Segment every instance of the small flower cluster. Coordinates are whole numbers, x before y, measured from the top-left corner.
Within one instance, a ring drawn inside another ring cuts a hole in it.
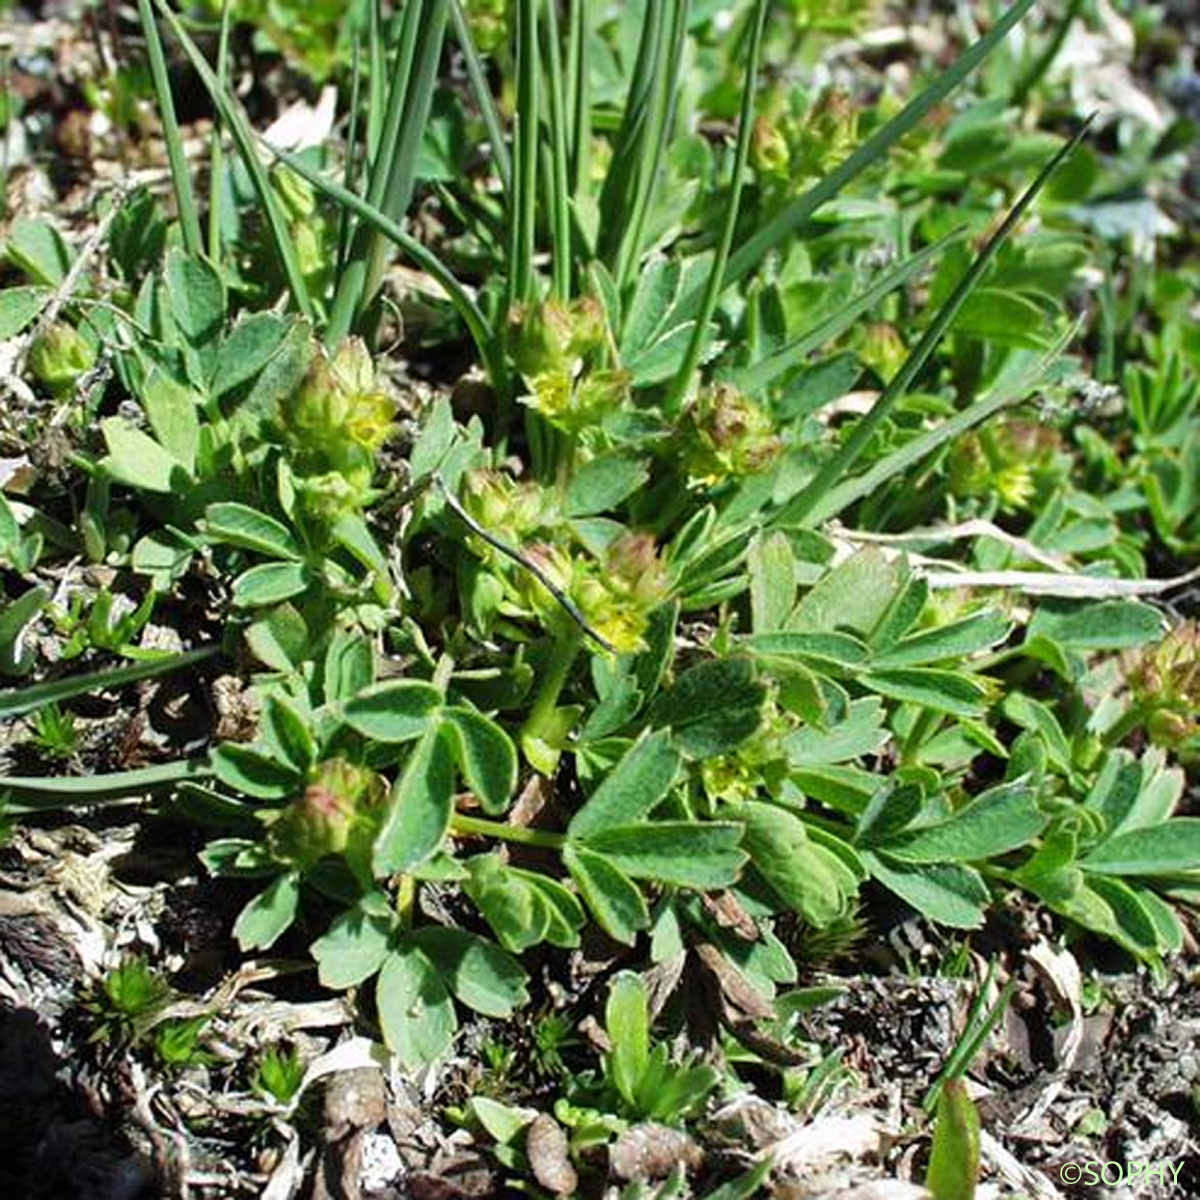
[[[306,788],[285,808],[271,815],[267,843],[272,856],[279,861],[306,870],[328,855],[342,854],[355,872],[370,881],[370,854],[387,797],[387,781],[378,773],[338,757],[320,763],[312,769]]]
[[[37,380],[49,389],[55,397],[61,399],[70,395],[78,379],[94,365],[96,355],[94,349],[74,327],[62,321],[55,321],[37,338],[30,349],[28,361],[29,369]]]
[[[1055,473],[1059,465],[1061,442],[1056,431],[1028,420],[1012,419],[963,437],[956,442],[949,457],[949,482],[951,492],[958,497],[995,498],[1003,511],[1029,510],[1038,494],[1040,478]]]
[[[277,194],[282,202],[301,272],[307,285],[315,292],[320,293],[325,285],[331,259],[329,242],[332,230],[329,222],[319,209],[312,184],[286,166],[277,166],[270,173]]]
[[[805,112],[786,111],[775,117],[760,116],[753,127],[750,149],[750,165],[764,182],[797,186],[815,177],[823,176],[839,164],[858,144],[858,108],[844,91],[831,87],[822,92]],[[790,102],[778,96],[774,105],[777,110]]]
[[[390,433],[397,406],[391,396],[377,385],[369,352],[360,338],[347,339],[332,358],[317,347],[309,370],[298,388],[281,404],[278,416],[281,432],[292,450],[298,488],[310,516],[330,523],[343,513],[364,507],[372,497],[371,483],[375,472],[375,455]]]
[[[1200,734],[1200,623],[1188,621],[1179,625],[1156,645],[1127,655],[1123,662],[1124,676],[1135,703],[1145,714],[1145,727],[1152,742],[1178,751]]]
[[[602,306],[594,298],[585,296],[564,304],[555,300],[515,308],[509,316],[510,351],[514,364],[531,391],[526,401],[558,429],[575,436],[595,426],[605,414],[621,407],[630,396],[629,374],[610,364],[610,339]]]
[[[729,384],[717,383],[701,388],[684,413],[681,423],[682,456],[690,482],[697,484],[711,484],[760,472],[772,465],[780,450],[781,444],[769,415],[751,399]]]
[[[470,516],[488,531],[518,549],[578,608],[590,627],[621,653],[639,650],[650,613],[668,598],[669,578],[650,534],[627,532],[617,537],[599,558],[573,548],[571,531],[563,516],[556,492],[533,483],[516,481],[497,471],[479,468],[464,477],[462,504]],[[521,617],[534,616],[553,629],[560,628],[565,615],[560,604],[531,572],[525,571],[480,540],[472,540],[472,549],[487,564],[490,576],[500,582],[503,596],[497,607],[507,615]]]

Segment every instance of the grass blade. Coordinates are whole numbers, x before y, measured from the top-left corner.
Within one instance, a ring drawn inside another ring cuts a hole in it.
[[[153,13],[150,0],[138,0],[138,11],[146,40],[149,63],[163,130],[172,182],[176,198],[184,247],[189,255],[200,256],[203,252],[203,240],[187,163],[177,119],[162,45]]]
[[[0,690],[0,719],[13,718],[35,710],[49,703],[62,701],[87,693],[96,692],[169,673],[191,666],[216,655],[220,648],[213,646],[106,670],[49,681],[31,686]]]
[[[221,197],[224,181],[223,128],[219,113],[214,118],[211,139],[208,225],[208,257],[214,265],[219,265],[221,253]],[[222,4],[217,65],[217,78],[222,89],[226,88],[228,76],[228,56],[231,4],[231,0],[223,0]]]
[[[722,289],[738,281],[756,267],[767,253],[780,245],[816,211],[862,171],[882,158],[890,148],[913,128],[989,55],[1032,6],[1033,0],[1017,0],[985,36],[977,41],[930,85],[816,185],[789,205],[734,252],[726,267]],[[682,299],[679,308],[680,319],[693,315],[699,308],[702,297],[697,289],[693,294]]]
[[[509,236],[507,308],[511,309],[515,303],[529,301],[533,292],[533,264],[537,191],[537,145],[539,133],[539,100],[537,52],[537,0],[516,0],[516,43],[517,111],[514,138],[515,173],[509,199]]]
[[[635,178],[635,185],[631,216],[624,229],[617,260],[617,285],[619,294],[623,291],[641,261],[646,221],[664,155],[667,138],[674,115],[682,55],[686,37],[689,11],[689,0],[676,0],[671,9],[669,32],[666,42],[660,45],[660,60],[656,73],[663,81],[653,94],[652,103],[642,142],[642,155]]]
[[[511,186],[512,165],[499,114],[488,84],[485,69],[464,14],[460,0],[451,0],[450,15],[456,40],[463,54],[471,88],[486,129],[494,160],[503,191],[507,193]]]
[[[371,80],[368,115],[368,139],[370,146],[367,192],[367,202],[377,209],[382,207],[401,126],[422,14],[421,0],[414,0],[404,8],[398,44],[391,70],[392,80],[385,109],[380,116],[382,101],[383,52],[378,33],[378,21],[374,21],[372,53],[380,58],[380,76]],[[324,339],[328,349],[334,350],[349,333],[362,307],[366,290],[372,239],[371,231],[360,226],[356,232],[349,259],[339,277]]]
[[[571,120],[569,145],[573,194],[577,199],[590,191],[591,118],[588,40],[590,29],[588,21],[589,7],[586,0],[570,0],[568,42],[568,75],[567,108]]]
[[[719,243],[687,349],[664,402],[664,410],[669,414],[676,411],[684,398],[701,355],[706,329],[715,309],[732,242],[740,204],[742,185],[748,158],[759,58],[768,4],[767,0],[757,0],[752,20],[750,44],[748,54],[731,183],[731,190]]]
[[[264,142],[264,146],[277,158],[308,181],[320,193],[354,212],[362,221],[389,239],[441,285],[475,342],[490,378],[494,381],[501,378],[486,320],[476,304],[452,272],[432,252],[356,194],[327,179],[301,159]]]
[[[17,813],[57,808],[69,805],[85,805],[132,799],[147,792],[172,787],[181,782],[198,780],[211,776],[211,769],[205,760],[180,760],[144,768],[95,776],[57,777],[0,776],[0,795],[8,795],[7,811]]]
[[[383,196],[376,206],[393,221],[401,220],[408,208],[415,188],[416,165],[422,137],[428,124],[447,22],[448,0],[426,0],[421,12],[420,28],[406,93],[398,140],[390,150],[390,159]],[[367,275],[358,310],[358,318],[373,303],[382,280],[389,239],[375,229],[369,243]]]
[[[571,228],[566,135],[566,114],[561,60],[559,54],[559,34],[556,8],[557,0],[547,0],[542,46],[548,86],[551,165],[547,180],[551,203],[551,223],[553,244],[552,263],[552,278],[554,293],[561,300],[569,299],[571,268]]]
[[[985,396],[959,413],[889,454],[864,474],[845,480],[828,491],[808,515],[808,523],[814,525],[830,519],[860,499],[875,492],[897,474],[917,464],[944,444],[955,439],[1002,409],[1023,400],[1046,374],[1080,330],[1078,323],[1061,335],[1052,347],[1022,370],[1010,381],[1001,383]],[[781,523],[772,519],[771,525]]]
[[[385,56],[380,25],[379,0],[368,0],[368,96],[367,119],[367,161],[369,165],[376,161],[382,133],[382,121],[384,114],[384,84],[386,77]]]
[[[600,197],[601,229],[599,256],[616,277],[637,189],[639,173],[656,164],[647,164],[645,150],[646,129],[654,96],[654,81],[659,78],[660,47],[665,19],[664,0],[647,0],[644,22],[622,119]]]
[[[880,275],[862,292],[847,302],[844,306],[793,341],[753,365],[721,373],[720,377],[748,394],[756,394],[782,374],[799,365],[807,354],[840,335],[860,316],[871,309],[885,296],[905,283],[923,267],[951,245],[965,236],[965,229],[953,232],[921,249]]]
[[[1070,28],[1082,10],[1082,0],[1068,0],[1068,5],[1045,48],[1013,88],[1011,102],[1014,107],[1022,107],[1033,89],[1043,78],[1060,52]]]
[[[961,1078],[946,1079],[939,1100],[930,1158],[926,1179],[926,1188],[935,1200],[974,1200],[980,1165],[980,1124],[978,1114]]]
[[[314,311],[294,244],[287,226],[280,202],[256,152],[251,128],[240,107],[220,85],[211,67],[164,0],[157,0],[158,6],[174,35],[200,77],[222,119],[228,126],[245,164],[266,217],[294,300],[303,315],[312,320]]]
[[[799,495],[786,505],[777,519],[781,522],[811,524],[811,514],[834,484],[840,481],[862,452],[872,435],[910,385],[933,351],[963,303],[979,281],[995,254],[1055,169],[1076,147],[1088,128],[1086,122],[1073,138],[1051,158],[992,235],[946,301],[942,305],[922,337],[870,410],[856,422],[848,440]]]
[[[362,79],[361,48],[361,32],[356,32],[352,48],[351,81],[349,108],[349,121],[346,140],[346,158],[343,176],[343,185],[349,192],[355,189],[359,130],[359,99]],[[339,215],[335,275],[340,280],[344,272],[352,238],[357,227],[349,210],[341,208]]]

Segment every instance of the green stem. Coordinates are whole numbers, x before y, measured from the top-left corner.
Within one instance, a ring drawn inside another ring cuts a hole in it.
[[[197,257],[203,254],[203,241],[186,159],[176,115],[162,44],[155,21],[150,0],[138,0],[138,12],[145,36],[152,79],[159,108],[171,177],[177,203],[184,246],[188,254]]]
[[[554,643],[552,653],[539,689],[522,730],[522,737],[538,736],[550,723],[561,693],[581,644],[578,634],[572,630],[570,634],[557,638]]]
[[[905,739],[901,752],[901,761],[903,765],[910,765],[916,762],[918,752],[932,730],[936,727],[940,720],[940,714],[929,708],[925,708],[917,716],[908,735]]]
[[[222,139],[223,126],[219,112],[214,111],[211,141],[208,228],[208,255],[214,266],[219,266],[221,249],[220,225],[221,209],[221,193],[223,188],[224,170]],[[227,87],[228,75],[228,48],[231,4],[229,0],[223,0],[217,62],[217,77],[221,88]]]
[[[570,220],[566,128],[567,122],[562,69],[559,47],[559,30],[556,10],[557,0],[548,0],[542,43],[547,70],[549,108],[548,112],[551,149],[550,169],[547,174],[551,208],[553,243],[552,282],[556,298],[565,301],[569,298],[571,267],[571,224]]]
[[[757,0],[754,14],[731,181],[731,189],[720,240],[685,356],[673,380],[664,408],[668,414],[677,411],[686,394],[701,356],[707,326],[715,310],[732,245],[740,204],[740,198],[751,138],[757,72],[768,0]]]
[[[533,297],[535,233],[537,193],[537,149],[539,130],[539,101],[537,47],[537,0],[517,0],[516,11],[517,107],[514,146],[514,185],[510,195],[510,220],[507,309],[528,301]]]
[[[537,846],[560,850],[566,843],[565,835],[548,831],[505,824],[500,822],[455,813],[451,819],[451,831],[456,834],[482,836],[517,844]]]
[[[1136,728],[1144,722],[1150,713],[1150,706],[1141,704],[1133,704],[1103,735],[1102,740],[1105,747],[1110,748],[1118,745]]]

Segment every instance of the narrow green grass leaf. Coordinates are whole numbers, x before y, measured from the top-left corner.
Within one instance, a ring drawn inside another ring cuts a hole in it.
[[[935,1200],[973,1200],[980,1168],[980,1126],[978,1114],[962,1080],[954,1078],[946,1080],[939,1097],[930,1161],[926,1177],[926,1187]]]
[[[719,377],[748,394],[755,395],[782,374],[799,365],[807,354],[836,338],[888,294],[905,283],[928,264],[934,261],[951,245],[965,236],[965,230],[957,230],[913,253],[906,259],[882,273],[864,290],[807,332],[761,360],[746,367],[721,372]]]
[[[1018,0],[989,31],[965,52],[930,85],[810,190],[794,201],[752,236],[732,254],[724,274],[722,287],[728,287],[741,279],[758,265],[767,253],[781,245],[823,205],[866,168],[882,160],[890,148],[908,133],[994,50],[1032,6],[1034,0]],[[691,301],[699,309],[700,297],[698,293]]]
[[[845,480],[832,487],[816,502],[804,523],[817,525],[835,516],[863,497],[873,494],[889,480],[919,463],[940,447],[953,441],[997,412],[1024,399],[1047,374],[1081,328],[1077,322],[1059,337],[1047,352],[1035,359],[1014,375],[1000,380],[988,394],[934,428],[912,439],[887,455],[865,473]],[[789,509],[786,505],[769,520],[772,525],[790,523]]]
[[[394,145],[387,147],[388,159],[385,190],[375,206],[391,220],[398,222],[408,209],[416,183],[416,165],[422,137],[428,124],[447,22],[448,0],[412,0],[405,10],[419,10],[419,25],[412,66],[404,92],[403,115]],[[372,227],[366,254],[367,271],[356,314],[360,319],[368,306],[373,303],[384,274],[388,237],[379,229]]]
[[[687,348],[664,401],[664,408],[667,413],[675,412],[686,395],[696,368],[700,361],[708,325],[714,312],[723,284],[736,225],[753,124],[753,115],[758,65],[768,4],[768,0],[757,0],[751,21],[751,33],[728,202],[718,246],[699,306],[698,314]]]
[[[514,136],[514,175],[509,197],[508,262],[506,308],[528,301],[533,293],[537,190],[537,146],[539,134],[539,103],[537,37],[537,0],[516,0],[514,5],[516,29],[516,122]]]
[[[1073,138],[1060,149],[1042,169],[989,239],[951,294],[939,309],[920,340],[869,411],[855,423],[849,438],[841,448],[818,472],[815,478],[785,508],[788,521],[811,523],[810,514],[833,485],[840,481],[865,448],[876,430],[911,384],[928,359],[965,300],[975,287],[997,252],[1055,169],[1078,145],[1088,128],[1086,122]]]
[[[541,47],[547,85],[551,168],[548,174],[548,191],[550,198],[550,219],[553,245],[551,262],[553,289],[557,297],[564,301],[569,299],[571,271],[571,224],[567,153],[567,124],[556,0],[545,6],[545,21],[542,27]]]
[[[237,103],[221,85],[205,58],[164,0],[156,0],[159,9],[198,75],[223,120],[228,127],[250,176],[285,272],[293,299],[302,313],[311,319],[314,312],[295,246],[288,229],[282,207],[256,151],[252,129]],[[200,253],[199,229],[197,224],[195,253]],[[145,6],[150,0],[139,0]]]
[[[193,781],[210,777],[213,772],[207,762],[200,760],[183,760],[128,771],[81,777],[48,777],[0,776],[0,794],[9,796],[8,810],[13,812],[43,810],[68,806],[97,804],[136,798],[150,792],[173,787],[184,781]]]
[[[269,151],[306,180],[319,192],[357,214],[367,224],[377,229],[442,286],[449,302],[463,321],[476,345],[490,378],[494,381],[504,377],[483,314],[452,272],[437,257],[361,197],[329,180],[296,156],[263,143]]]
[[[511,186],[512,164],[500,117],[488,83],[485,69],[464,14],[460,0],[451,0],[450,15],[455,37],[463,56],[473,96],[484,122],[492,155],[503,191],[507,193]]]
[[[184,245],[189,255],[201,255],[204,249],[190,176],[177,119],[162,45],[153,13],[150,0],[138,0],[138,12],[147,46],[147,52],[167,153],[173,188],[175,193]]]
[[[165,674],[194,665],[216,655],[220,648],[212,646],[141,662],[127,666],[54,680],[34,685],[0,691],[0,719],[16,717],[50,704],[64,701],[83,694],[92,694],[141,680]]]
[[[208,253],[211,263],[219,265],[221,258],[221,229],[222,195],[224,190],[225,168],[222,139],[223,135],[223,124],[218,113],[213,122],[210,145],[208,234]],[[228,78],[229,41],[231,22],[232,0],[222,0],[217,62],[217,82],[223,90],[227,87]]]

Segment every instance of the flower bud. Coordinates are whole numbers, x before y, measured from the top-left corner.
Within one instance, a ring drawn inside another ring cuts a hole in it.
[[[33,375],[56,396],[63,397],[70,393],[80,375],[91,368],[95,360],[95,351],[74,327],[64,322],[55,322],[35,341],[30,351],[28,362]]]
[[[750,162],[756,172],[763,175],[783,177],[787,176],[790,164],[790,154],[787,142],[780,130],[764,116],[759,116],[755,121],[752,129],[750,148]]]
[[[276,859],[307,867],[328,855],[346,852],[358,826],[374,827],[387,795],[387,783],[378,773],[336,757],[321,763],[313,770],[307,788],[274,820],[269,833],[269,846]]]
[[[686,440],[684,452],[690,475],[695,482],[713,483],[729,477],[739,477],[761,472],[772,464],[781,447],[769,417],[759,406],[731,385],[719,383],[702,389],[685,414],[682,431]]]

